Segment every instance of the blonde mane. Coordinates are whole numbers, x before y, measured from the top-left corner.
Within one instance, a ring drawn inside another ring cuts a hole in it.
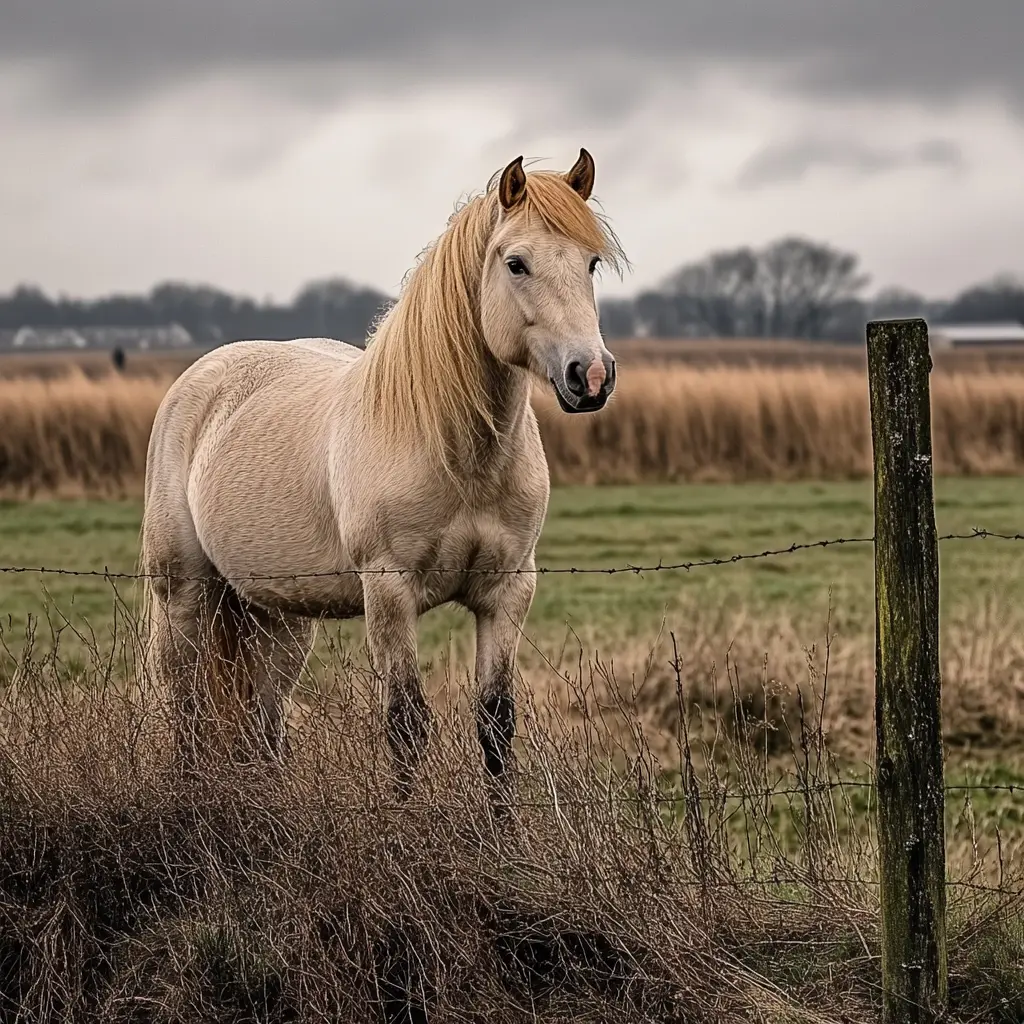
[[[496,432],[484,380],[484,344],[480,319],[480,291],[486,250],[498,220],[497,174],[482,194],[468,201],[451,216],[446,232],[426,251],[410,275],[397,301],[376,327],[368,343],[364,406],[375,425],[393,442],[419,441],[435,464],[448,468],[460,440],[483,437]],[[561,173],[537,171],[528,173],[525,199],[511,216],[529,221],[537,217],[546,228],[598,253],[616,271],[626,262],[619,242],[605,221],[566,182]]]

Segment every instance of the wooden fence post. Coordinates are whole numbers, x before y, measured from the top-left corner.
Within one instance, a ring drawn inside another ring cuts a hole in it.
[[[939,647],[938,549],[934,510],[929,377],[932,365],[926,322],[921,319],[873,321],[866,326],[874,473],[874,524],[876,644],[876,761],[881,914],[881,957],[883,992],[883,1024],[914,1024],[936,1020],[947,1004],[948,990],[946,927],[944,794]]]

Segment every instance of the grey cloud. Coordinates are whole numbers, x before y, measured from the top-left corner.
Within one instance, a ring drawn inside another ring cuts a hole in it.
[[[937,167],[952,170],[961,170],[965,163],[962,151],[953,141],[944,139],[927,140],[914,147],[903,149],[868,145],[858,141],[810,137],[803,137],[766,147],[754,155],[740,170],[736,183],[739,187],[749,189],[799,180],[816,167],[826,167],[843,170],[862,176],[869,176],[912,165]]]
[[[888,95],[938,102],[974,92],[997,93],[1018,110],[1024,110],[1024,64],[1019,55],[1024,34],[1024,4],[1019,0],[782,0],[751,5],[748,0],[570,0],[518,0],[513,4],[468,0],[369,0],[359,3],[319,0],[260,3],[238,0],[7,0],[0,7],[0,59],[50,62],[62,71],[60,100],[127,97],[207,71],[321,66],[338,71],[316,78],[316,89],[347,91],[471,75],[545,76],[582,104],[600,97],[603,72],[613,62],[633,67],[638,84],[648,71],[684,75],[706,66],[728,65],[770,75],[782,85],[826,95]]]
[[[920,144],[914,151],[914,155],[920,163],[957,170],[962,169],[966,163],[962,150],[958,144],[948,139],[930,139]]]

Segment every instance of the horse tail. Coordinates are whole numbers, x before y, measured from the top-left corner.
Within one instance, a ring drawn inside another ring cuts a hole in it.
[[[207,690],[218,737],[226,749],[237,741],[255,696],[253,679],[257,667],[251,663],[260,650],[257,638],[252,634],[256,624],[237,592],[224,580],[218,579],[212,583],[209,600],[203,602],[208,616],[206,629],[202,631],[202,641],[207,648],[202,662],[206,668]]]

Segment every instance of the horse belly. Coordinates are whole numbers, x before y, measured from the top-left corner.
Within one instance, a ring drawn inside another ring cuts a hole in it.
[[[244,599],[262,607],[301,617],[335,619],[349,619],[364,615],[363,589],[356,577],[354,584],[333,579],[328,583],[321,581],[297,580],[251,581],[235,587]]]
[[[200,541],[218,572],[243,598],[261,606],[294,614],[316,617],[349,618],[363,613],[362,584],[343,548],[329,506],[325,508],[315,492],[295,489],[274,501],[275,488],[270,486],[261,494],[254,491],[244,504],[240,501],[220,507],[223,514],[211,525],[206,517],[197,522]],[[233,492],[237,500],[247,493],[240,489]]]
[[[241,597],[259,606],[301,616],[337,618],[350,618],[363,614],[363,591],[360,577],[339,562],[323,560],[324,546],[311,538],[306,558],[294,552],[295,536],[282,537],[282,547],[274,546],[272,534],[265,543],[254,544],[241,541],[236,545],[219,545],[213,548],[211,560],[219,573]],[[285,547],[293,553],[286,556]]]

